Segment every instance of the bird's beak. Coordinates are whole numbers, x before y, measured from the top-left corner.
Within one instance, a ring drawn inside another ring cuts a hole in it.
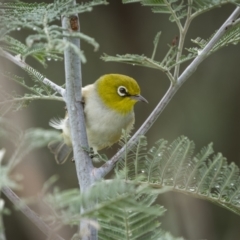
[[[142,96],[140,95],[133,95],[135,96],[131,96],[131,98],[137,101],[141,101],[147,103],[149,102]]]

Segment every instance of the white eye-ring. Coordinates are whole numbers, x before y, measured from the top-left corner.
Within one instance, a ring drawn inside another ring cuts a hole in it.
[[[120,96],[126,96],[127,95],[127,91],[126,87],[122,86],[121,86],[119,87],[118,87],[117,91]]]

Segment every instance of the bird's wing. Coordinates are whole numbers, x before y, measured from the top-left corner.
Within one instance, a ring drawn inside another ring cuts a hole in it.
[[[89,84],[91,85],[88,85],[82,88],[82,101],[83,107],[84,107],[86,103],[86,99],[87,99],[90,93],[93,89],[94,85],[93,84]]]

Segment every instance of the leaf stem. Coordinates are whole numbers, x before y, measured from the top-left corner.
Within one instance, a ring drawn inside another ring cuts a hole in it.
[[[179,28],[179,32],[180,36],[179,39],[178,50],[176,58],[176,63],[181,59],[183,48],[185,40],[186,34],[190,25],[191,21],[192,4],[192,0],[188,0],[188,11],[186,20],[183,28]],[[180,65],[181,64],[177,64],[175,67],[174,74],[174,79],[176,82],[179,76],[180,66]]]
[[[174,82],[174,79],[171,73],[168,69],[166,70],[167,69],[161,66],[163,65],[157,64],[154,60],[147,58],[143,59],[148,63],[150,63],[152,67],[154,67],[164,72],[168,77],[171,82]]]
[[[18,84],[25,88],[31,92],[35,93],[36,95],[41,96],[42,94],[38,92],[33,88],[30,87],[23,83],[24,82],[19,81],[13,77],[11,79],[11,77],[6,75],[2,73],[1,74],[1,75],[11,80],[12,80]]]
[[[183,30],[183,26],[182,26],[181,22],[177,16],[175,11],[172,9],[171,5],[168,0],[164,0],[164,2],[170,11],[178,27],[180,32]]]
[[[161,32],[158,32],[155,37],[153,44],[154,44],[153,52],[151,58],[153,60],[154,60],[158,45],[161,34]]]

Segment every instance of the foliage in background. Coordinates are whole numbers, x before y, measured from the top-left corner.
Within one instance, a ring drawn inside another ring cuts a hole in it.
[[[44,216],[44,220],[57,231],[62,225],[78,225],[80,220],[89,221],[94,227],[99,228],[99,239],[125,239],[158,239],[179,240],[164,232],[160,227],[159,217],[163,215],[164,208],[154,203],[159,194],[169,191],[175,191],[213,202],[240,215],[240,180],[239,169],[234,163],[228,164],[225,158],[220,153],[213,155],[212,143],[202,149],[198,154],[194,154],[194,143],[184,136],[178,138],[170,144],[161,138],[153,147],[148,150],[146,138],[142,135],[132,149],[126,149],[125,157],[117,164],[114,177],[110,180],[103,180],[97,183],[87,191],[80,195],[79,190],[74,189],[62,190],[56,189],[52,192],[45,189],[41,204],[47,209],[49,214]],[[73,49],[79,56],[83,62],[87,61],[84,54],[71,43],[67,41],[65,37],[72,37],[79,38],[87,42],[97,49],[98,45],[94,39],[82,33],[74,32],[74,26],[70,29],[63,29],[60,25],[61,15],[68,16],[74,23],[73,14],[91,11],[92,7],[108,3],[104,0],[96,0],[86,3],[72,6],[68,0],[55,0],[52,4],[38,3],[0,3],[0,38],[1,44],[0,55],[6,51],[16,54],[20,61],[25,61],[30,55],[46,67],[49,60],[61,60],[63,51],[69,48]],[[161,33],[157,34],[154,40],[154,47],[151,57],[134,54],[119,55],[115,57],[106,55],[102,57],[105,61],[116,61],[158,69],[166,73],[172,85],[176,84],[179,74],[180,64],[196,57],[211,39],[205,40],[198,38],[192,41],[198,46],[186,49],[188,54],[182,54],[186,34],[191,21],[196,17],[205,12],[228,3],[239,5],[240,1],[212,1],[206,0],[186,1],[166,0],[123,0],[123,3],[139,2],[144,6],[150,6],[154,13],[170,14],[170,21],[176,23],[179,29],[179,36],[173,40],[165,57],[160,62],[154,59]],[[19,185],[19,181],[10,175],[13,168],[32,150],[45,146],[53,139],[59,139],[59,134],[54,131],[39,129],[30,129],[24,132],[12,125],[6,120],[1,118],[0,137],[12,141],[16,148],[6,163],[0,165],[0,189],[4,186],[15,188]],[[62,100],[51,87],[43,83],[43,75],[31,67],[25,69],[34,81],[34,86],[28,86],[23,78],[10,73],[1,73],[5,78],[10,79],[25,87],[30,93],[20,96],[1,90],[1,99],[0,106],[2,116],[10,110],[19,110],[35,99]],[[240,40],[238,20],[235,26],[229,30],[206,56],[230,44],[237,44]],[[12,33],[26,29],[31,32],[26,38],[24,43],[13,37]],[[0,197],[0,238],[4,231],[2,224],[3,203]],[[93,202],[92,208],[79,215],[79,209],[89,204]],[[0,163],[4,154],[4,150],[0,150]],[[78,239],[79,235],[75,235],[72,239]],[[122,142],[126,145],[127,136]]]
[[[69,42],[62,38],[65,37],[75,37],[80,38],[93,46],[96,51],[99,45],[94,39],[82,33],[78,33],[73,30],[64,29],[60,26],[61,16],[68,16],[70,19],[74,14],[78,14],[91,11],[94,6],[106,4],[108,3],[104,0],[93,0],[87,3],[77,4],[73,6],[70,1],[64,0],[55,0],[52,4],[40,3],[26,3],[22,2],[14,3],[3,3],[0,5],[1,9],[0,20],[0,39],[3,43],[2,48],[19,55],[24,61],[28,56],[32,56],[42,64],[46,66],[46,61],[50,61],[52,59],[57,60],[62,59],[63,50],[69,47],[74,49],[78,53],[80,58],[84,63],[86,60],[82,51]],[[23,30],[21,29],[32,31],[25,40],[25,44],[8,35],[13,32]]]
[[[94,39],[82,33],[79,33],[71,29],[64,29],[60,26],[61,16],[67,16],[72,19],[74,14],[88,12],[95,6],[106,4],[108,3],[104,0],[96,0],[86,3],[78,4],[74,7],[69,3],[72,1],[58,0],[50,4],[42,3],[27,3],[21,2],[15,3],[11,2],[5,3],[0,3],[0,46],[1,44],[0,53],[4,50],[16,54],[21,61],[26,61],[26,58],[30,56],[40,62],[43,66],[47,67],[47,62],[53,60],[55,61],[62,60],[63,51],[68,48],[74,49],[84,63],[86,62],[86,58],[81,50],[76,48],[75,45],[63,38],[66,37],[75,37],[80,38],[93,46],[96,51],[99,45]],[[0,89],[1,97],[0,107],[1,117],[11,110],[18,110],[27,106],[31,101],[40,99],[47,100],[53,100],[62,101],[62,98],[56,96],[56,92],[42,82],[44,76],[35,69],[30,66],[24,69],[30,76],[34,83],[34,86],[28,86],[23,78],[7,72],[1,72],[2,77],[13,80],[28,90],[28,92],[23,97],[15,93],[7,93],[3,90]],[[25,40],[25,43],[20,41],[16,38],[10,36],[14,33],[28,29],[29,33]]]
[[[160,61],[155,59],[155,55],[160,37],[161,32],[157,33],[153,43],[154,47],[151,57],[148,57],[143,54],[140,55],[136,54],[131,54],[112,56],[106,54],[102,56],[102,60],[109,61],[120,62],[130,64],[157,69],[165,73],[172,82],[176,81],[179,74],[179,65],[194,58],[199,54],[211,39],[212,37],[206,40],[199,37],[191,41],[198,46],[185,49],[188,50],[186,54],[182,54],[186,34],[191,23],[195,18],[204,13],[225,4],[230,3],[238,5],[240,1],[213,1],[205,0],[195,1],[189,0],[187,4],[182,1],[177,0],[123,0],[123,3],[128,3],[139,2],[144,6],[151,7],[152,12],[155,13],[170,14],[169,20],[177,24],[179,31],[179,36],[177,36],[173,39],[171,44],[168,45],[169,49],[164,58]],[[240,40],[240,32],[239,21],[236,21],[236,26],[228,31],[206,56],[206,57],[218,50],[231,44],[237,45]],[[174,74],[170,72],[174,70]]]

